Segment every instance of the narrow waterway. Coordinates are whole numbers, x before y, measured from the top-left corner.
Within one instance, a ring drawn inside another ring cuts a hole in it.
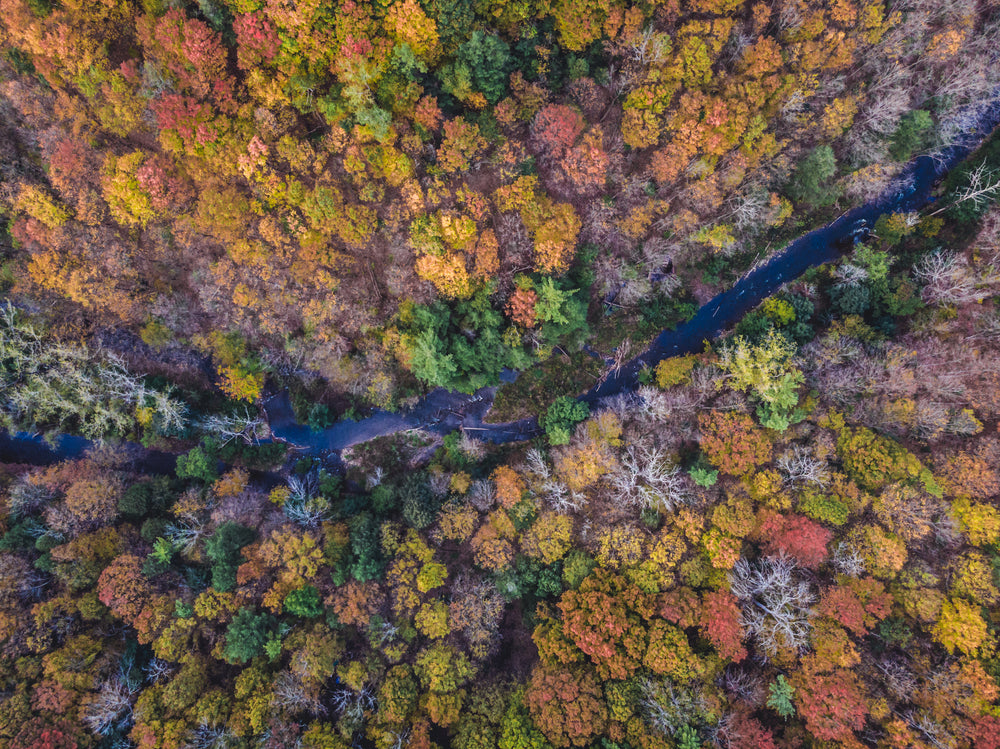
[[[801,236],[766,263],[748,272],[734,286],[703,305],[691,320],[673,330],[663,330],[644,352],[606,376],[579,399],[593,406],[610,396],[636,389],[642,369],[668,357],[700,351],[705,340],[711,340],[740,320],[747,312],[809,268],[834,260],[858,239],[863,238],[882,214],[920,210],[933,201],[932,190],[941,178],[968,155],[1000,122],[1000,100],[980,114],[978,126],[970,129],[963,142],[950,147],[935,157],[921,156],[910,162],[888,191],[874,201],[846,213],[831,223]],[[461,428],[480,440],[499,443],[529,439],[542,432],[535,418],[500,424],[483,422],[496,394],[496,386],[482,389],[471,395],[435,388],[412,409],[399,413],[379,411],[362,420],[344,419],[318,432],[296,421],[288,393],[283,392],[263,403],[274,437],[310,453],[336,453],[352,445],[414,428],[443,435]],[[19,433],[12,436],[0,431],[0,462],[46,463],[81,455],[92,443],[82,438],[63,435],[51,446],[36,435]],[[134,460],[150,472],[169,472],[175,457],[126,443],[122,448],[135,455]],[[518,373],[504,370],[502,381],[513,381]]]
[[[614,372],[578,398],[592,406],[610,396],[637,388],[641,370],[669,357],[701,351],[704,343],[737,323],[745,314],[809,268],[832,261],[856,241],[864,237],[882,214],[917,211],[933,202],[932,191],[941,178],[965,158],[1000,122],[1000,102],[983,112],[977,128],[970,129],[964,141],[933,157],[921,156],[909,163],[887,192],[869,204],[850,210],[829,224],[800,237],[767,262],[747,273],[730,289],[717,295],[699,309],[692,319],[675,329],[662,331],[645,351]],[[489,386],[469,395],[436,388],[415,407],[404,413],[379,412],[359,421],[343,420],[322,431],[314,431],[296,422],[287,393],[278,394],[264,405],[275,437],[311,450],[336,451],[374,438],[416,428],[443,435],[461,428],[480,440],[498,443],[528,439],[542,433],[536,418],[492,425],[483,421],[498,388]],[[508,380],[517,376],[508,370],[503,377]]]

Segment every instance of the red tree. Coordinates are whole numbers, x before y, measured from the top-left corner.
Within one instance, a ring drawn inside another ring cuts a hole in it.
[[[853,737],[853,732],[861,729],[864,725],[867,707],[857,675],[846,669],[837,669],[830,673],[817,673],[811,670],[800,672],[794,676],[795,698],[799,713],[806,722],[806,728],[820,741],[850,741]]]
[[[194,191],[189,181],[179,176],[171,159],[165,155],[159,154],[144,162],[136,171],[136,178],[139,184],[149,195],[151,204],[155,210],[162,212],[175,209],[182,209],[194,199]]]
[[[77,749],[79,744],[76,737],[78,733],[70,722],[62,719],[53,720],[49,718],[35,717],[26,723],[11,741],[8,749]]]
[[[281,46],[281,41],[275,28],[266,17],[258,13],[251,13],[238,16],[233,22],[233,29],[236,35],[237,43],[237,57],[239,67],[244,70],[251,70],[269,62],[276,56]]]
[[[792,514],[785,516],[766,509],[761,512],[758,534],[768,555],[776,555],[782,551],[793,557],[804,567],[814,569],[825,560],[828,554],[827,545],[834,535],[828,529],[804,516]]]
[[[736,598],[729,592],[722,589],[705,594],[700,612],[700,626],[702,634],[709,640],[723,658],[739,662],[748,654],[742,644],[744,635],[740,619],[740,610]]]
[[[591,739],[604,731],[607,720],[607,710],[600,685],[591,674],[581,669],[557,670],[539,666],[535,668],[524,699],[534,721],[545,736],[555,747],[588,746]]]
[[[150,586],[142,572],[142,559],[132,554],[123,554],[114,560],[101,574],[98,581],[98,596],[102,603],[108,606],[115,615],[130,623],[136,619],[149,599],[151,592]]]
[[[975,749],[1000,749],[1000,718],[987,715],[975,719],[973,730],[973,745]]]
[[[866,578],[848,581],[844,584],[833,587],[824,592],[819,605],[819,613],[835,620],[858,636],[863,636],[879,621],[890,615],[893,598],[886,592],[883,584],[873,578]]]
[[[533,148],[542,155],[558,155],[573,145],[584,129],[585,122],[581,113],[576,109],[566,105],[552,104],[543,108],[536,116],[531,126],[531,143]]]
[[[171,8],[163,16],[157,17],[149,15],[140,18],[136,23],[137,36],[147,55],[155,60],[174,77],[180,89],[191,92],[200,97],[206,97],[213,92],[215,82],[225,79],[227,53],[220,36],[200,20],[188,18],[179,9]]]

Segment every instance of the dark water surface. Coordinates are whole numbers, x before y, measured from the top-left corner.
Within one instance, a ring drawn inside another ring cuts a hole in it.
[[[963,159],[1000,123],[1000,102],[983,111],[977,127],[970,129],[963,143],[950,147],[935,158],[920,156],[908,164],[891,189],[871,203],[849,211],[831,223],[798,238],[770,260],[747,273],[734,286],[703,305],[692,319],[673,330],[663,330],[647,349],[578,398],[594,407],[603,398],[636,389],[640,371],[668,357],[701,351],[704,344],[738,322],[750,309],[810,268],[833,260],[864,236],[882,214],[915,211],[934,201],[931,192],[939,180]],[[496,394],[496,385],[469,395],[437,388],[404,414],[379,411],[362,420],[344,419],[319,432],[296,422],[288,393],[283,392],[263,403],[274,437],[311,453],[335,452],[378,437],[416,428],[442,435],[461,428],[480,440],[499,443],[529,439],[542,433],[535,418],[500,424],[483,422]],[[82,438],[64,435],[52,447],[37,436],[20,433],[11,436],[0,431],[0,462],[48,463],[81,455],[92,443]],[[136,444],[121,447],[138,453],[136,460],[152,472],[169,472],[173,465],[173,455],[145,450]],[[505,369],[501,379],[510,383],[518,374]]]
[[[663,330],[645,351],[608,376],[579,398],[594,407],[603,398],[636,389],[640,371],[668,357],[701,351],[706,340],[711,340],[740,320],[747,312],[808,269],[834,260],[864,237],[882,214],[915,211],[933,202],[932,191],[937,182],[984,140],[1000,121],[1000,104],[995,104],[982,114],[978,127],[971,129],[962,143],[950,147],[935,158],[923,155],[910,162],[893,184],[897,186],[867,205],[848,211],[830,224],[801,236],[767,262],[745,274],[734,286],[703,305],[692,319],[673,330]],[[316,432],[296,422],[287,393],[278,394],[264,405],[275,437],[308,449],[336,451],[378,437],[417,427],[440,435],[462,428],[478,439],[498,443],[528,439],[543,433],[535,418],[500,424],[482,422],[498,389],[490,386],[470,395],[436,388],[407,413],[376,412],[373,416],[358,421],[343,420],[324,430]],[[510,382],[517,374],[506,370],[503,378]]]

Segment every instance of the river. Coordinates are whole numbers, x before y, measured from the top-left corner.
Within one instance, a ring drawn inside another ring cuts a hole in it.
[[[977,127],[971,128],[963,141],[934,156],[921,155],[909,163],[886,192],[872,202],[849,211],[827,225],[799,237],[771,259],[743,276],[734,286],[705,303],[691,319],[675,329],[662,331],[646,350],[614,372],[609,372],[599,383],[578,398],[594,408],[602,399],[637,388],[641,369],[653,366],[663,358],[701,351],[704,344],[738,322],[743,316],[787,283],[799,277],[806,269],[835,260],[844,250],[866,234],[882,214],[915,211],[933,202],[932,191],[939,180],[961,161],[1000,124],[1000,101],[982,112]],[[365,419],[341,421],[319,432],[295,422],[287,391],[275,396],[265,404],[272,431],[278,438],[311,450],[336,451],[378,437],[413,428],[444,435],[460,428],[481,440],[497,443],[529,439],[542,433],[536,418],[497,424],[483,422],[498,388],[489,386],[469,395],[437,388],[405,414],[380,411]],[[505,371],[502,378],[509,381],[516,377],[516,372]]]
[[[637,388],[640,371],[668,357],[701,351],[704,341],[717,337],[765,299],[812,267],[834,260],[885,213],[917,211],[934,201],[931,192],[940,179],[985,139],[1000,122],[1000,100],[981,112],[977,126],[970,129],[964,140],[934,157],[923,155],[910,162],[895,181],[894,186],[872,202],[848,212],[827,225],[799,237],[767,262],[745,274],[734,286],[705,303],[692,319],[673,330],[663,330],[645,351],[605,377],[589,391],[578,397],[594,408],[602,399]],[[319,432],[296,422],[287,390],[267,400],[263,405],[274,437],[310,453],[334,453],[374,438],[413,429],[444,435],[461,428],[479,440],[498,443],[530,439],[543,433],[535,418],[491,425],[484,420],[498,389],[493,385],[469,395],[439,388],[432,391],[414,407],[404,412],[376,411],[372,416],[359,420],[344,419]],[[0,462],[48,463],[81,455],[92,443],[79,437],[61,436],[52,447],[36,436],[20,433],[13,436],[0,432]],[[174,456],[133,445],[125,445],[136,464],[151,472],[170,472]],[[501,381],[513,381],[518,373],[504,370]]]

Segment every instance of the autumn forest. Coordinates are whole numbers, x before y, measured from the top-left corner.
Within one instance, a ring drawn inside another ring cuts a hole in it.
[[[0,749],[1000,749],[1000,131],[1000,1],[972,0],[0,0]],[[643,354],[661,331],[681,331],[719,293],[754,300],[675,356]],[[788,246],[805,255],[795,278],[767,270]],[[641,355],[634,380],[593,397]],[[867,205],[878,218],[842,228],[845,213]],[[774,293],[748,281],[771,272]]]

